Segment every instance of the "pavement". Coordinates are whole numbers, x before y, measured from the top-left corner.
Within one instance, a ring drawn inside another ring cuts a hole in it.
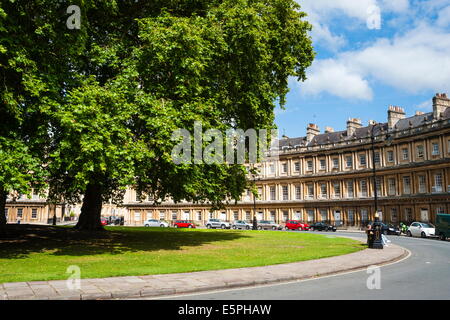
[[[399,246],[391,244],[382,250],[368,249],[346,255],[292,263],[258,267],[195,272],[187,273],[138,276],[129,276],[78,280],[80,286],[73,280],[61,280],[5,283],[0,284],[0,300],[97,300],[154,298],[181,294],[203,292],[216,290],[286,282],[313,278],[363,269],[373,265],[381,265],[401,260],[409,254],[407,250]]]

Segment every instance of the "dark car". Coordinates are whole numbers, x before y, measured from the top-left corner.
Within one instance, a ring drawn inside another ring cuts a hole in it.
[[[388,225],[382,222],[380,222],[382,227],[382,233],[385,235],[398,235],[398,237],[401,233],[400,228],[391,224]],[[373,222],[370,222],[369,224],[373,229]]]
[[[336,232],[337,228],[335,226],[331,225],[322,222],[318,222],[311,225],[310,226],[310,230],[315,231],[331,231]]]

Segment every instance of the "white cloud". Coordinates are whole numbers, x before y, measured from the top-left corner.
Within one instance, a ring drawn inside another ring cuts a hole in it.
[[[310,70],[310,74],[308,79],[302,86],[303,91],[307,94],[316,95],[322,92],[326,92],[339,97],[344,98],[367,100],[371,100],[373,95],[371,90],[367,81],[363,79],[360,75],[350,70],[347,66],[340,62],[332,59],[328,59],[324,60],[316,60]]]
[[[303,85],[304,92],[308,94],[318,94],[324,91],[343,98],[372,99],[372,91],[369,80],[378,82],[411,93],[418,93],[428,90],[432,90],[436,92],[447,92],[450,88],[450,40],[450,33],[429,25],[423,24],[403,35],[391,39],[383,38],[360,50],[343,52],[332,59],[316,60],[308,73],[309,78]]]
[[[447,6],[447,7],[441,10],[440,10],[436,24],[441,27],[445,27],[450,25],[450,6]]]

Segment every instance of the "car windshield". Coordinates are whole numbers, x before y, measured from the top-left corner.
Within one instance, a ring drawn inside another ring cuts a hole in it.
[[[435,227],[431,224],[426,223],[422,223],[422,226],[425,228],[433,228]]]

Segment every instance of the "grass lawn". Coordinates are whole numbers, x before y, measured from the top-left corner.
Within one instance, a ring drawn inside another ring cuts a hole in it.
[[[328,236],[311,233],[269,231],[245,231],[159,228],[109,227],[107,232],[99,232],[91,235],[62,227],[13,225],[9,239],[0,239],[0,283],[7,282],[67,279],[69,275],[65,272],[70,265],[80,266],[82,278],[90,278],[133,275],[144,275],[186,272],[268,265],[315,259],[351,253],[364,249],[365,245],[350,239],[334,237],[332,233]]]

